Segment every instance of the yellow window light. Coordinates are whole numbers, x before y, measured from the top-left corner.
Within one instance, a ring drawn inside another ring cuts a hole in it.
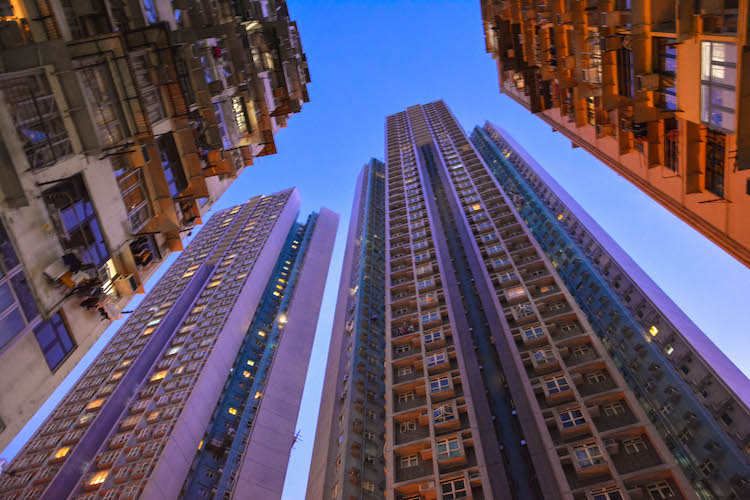
[[[55,452],[54,458],[58,459],[63,458],[67,455],[70,449],[71,448],[66,446],[59,449]]]
[[[116,372],[114,373],[113,373],[111,378],[114,380],[118,380],[122,376],[123,372]]]
[[[649,328],[649,332],[652,336],[656,336],[659,332],[658,328],[655,326],[653,325]]]
[[[201,440],[198,446],[198,447],[199,452],[202,448],[204,442],[205,441]]]
[[[163,370],[159,372],[158,372],[152,376],[150,380],[153,382],[156,381],[160,380],[165,378],[167,374],[167,370]]]
[[[262,337],[265,337],[266,335],[267,334],[263,331],[258,331],[258,335]]]
[[[159,416],[159,411],[154,411],[150,413],[149,412],[147,419],[150,422],[152,422],[157,420]]]
[[[106,479],[109,473],[110,472],[106,470],[104,471],[100,471],[95,474],[89,479],[88,484],[92,486],[97,486],[103,483]]]
[[[150,327],[145,330],[144,331],[142,335],[149,335],[153,332],[155,328],[151,327]]]
[[[286,315],[282,314],[281,316],[280,314],[278,321],[282,324],[286,324],[288,320]]]
[[[254,397],[255,399],[259,399],[260,398],[262,394],[261,391],[260,391],[256,392],[256,393]]]
[[[249,378],[251,375],[251,373],[247,371],[243,371],[243,375],[245,378]]]
[[[97,409],[103,404],[104,400],[102,399],[98,399],[96,400],[91,402],[87,407],[88,410]]]
[[[186,278],[190,277],[195,274],[193,271],[189,271],[191,272],[186,272],[182,277]]]
[[[251,360],[248,360],[247,363],[249,366],[253,366],[255,365],[255,361]]]
[[[282,285],[276,285],[276,288],[280,290],[284,288],[283,287]]]
[[[238,413],[237,409],[230,407],[228,410],[229,414],[234,415],[236,415]]]
[[[562,220],[564,216],[562,215],[564,214],[559,214],[557,217],[558,220]]]
[[[480,210],[481,208],[481,204],[475,204],[471,206],[471,209],[474,211]]]
[[[273,293],[274,296],[280,296],[279,292],[275,291]]]

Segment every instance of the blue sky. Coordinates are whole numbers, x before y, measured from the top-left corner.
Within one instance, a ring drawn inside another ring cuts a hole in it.
[[[745,373],[750,373],[750,345],[740,336],[749,330],[750,312],[746,297],[750,271],[581,149],[572,149],[569,141],[498,91],[496,66],[485,50],[479,0],[386,1],[289,1],[290,14],[298,23],[312,78],[308,88],[311,99],[277,136],[278,155],[261,158],[244,172],[215,206],[215,210],[242,203],[257,193],[269,194],[296,184],[303,198],[303,215],[324,205],[342,215],[298,423],[302,439],[292,451],[283,498],[289,500],[304,498],[345,240],[356,175],[370,156],[384,158],[384,117],[413,105],[443,98],[467,131],[489,119],[512,134],[562,185]],[[114,333],[117,325],[108,331],[25,430],[0,456],[10,458]]]

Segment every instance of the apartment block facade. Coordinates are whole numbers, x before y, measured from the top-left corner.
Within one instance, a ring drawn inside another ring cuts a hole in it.
[[[748,409],[750,381],[669,298],[546,171],[504,130],[490,123],[472,131],[471,140],[504,190],[512,195],[519,214],[545,253],[550,257],[562,280],[587,317],[594,331],[601,339],[623,375],[662,437],[667,442],[701,498],[743,498],[750,494],[745,481],[749,475],[750,413]]]
[[[156,499],[173,498],[245,498],[246,491],[253,491],[253,498],[280,498],[289,455],[295,440],[295,425],[339,216],[324,208],[301,223],[296,222],[301,201],[295,188],[268,196],[257,196],[243,205],[216,212],[21,451],[0,475],[0,495],[4,498]]]
[[[481,1],[487,48],[497,62],[500,91],[531,111],[572,141],[572,145],[586,150],[743,263],[750,266],[750,223],[745,215],[750,211],[750,132],[747,93],[743,88],[748,27],[748,3],[733,0],[680,2],[658,0],[604,2],[485,0]]]
[[[590,218],[507,134],[490,125],[475,131],[470,141],[443,101],[411,107],[386,119],[385,239],[385,429],[384,467],[376,459],[360,461],[382,439],[378,432],[367,433],[367,415],[347,400],[344,391],[352,375],[351,353],[357,339],[347,337],[348,319],[358,328],[356,284],[351,273],[342,280],[322,403],[307,498],[422,500],[444,499],[537,498],[586,500],[747,498],[746,398],[749,382]],[[344,270],[357,268],[360,241],[352,218]],[[363,180],[360,175],[354,214],[365,212]],[[529,177],[529,189],[515,182],[516,177]]]
[[[201,217],[244,169],[261,156],[275,153],[274,135],[308,99],[305,87],[309,76],[297,29],[283,1],[232,1],[177,3],[161,0],[138,2],[73,2],[69,0],[22,0],[0,4],[0,245],[3,255],[0,284],[0,376],[7,386],[0,397],[0,449],[6,446],[76,364],[170,253],[182,249],[182,238],[201,222]]]
[[[384,435],[385,409],[385,347],[385,164],[372,158],[363,168],[357,180],[330,345],[306,498],[312,500],[331,498],[382,498],[385,486]]]

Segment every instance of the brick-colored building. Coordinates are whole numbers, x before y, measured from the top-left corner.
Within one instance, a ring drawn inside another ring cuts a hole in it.
[[[178,3],[162,0],[117,3],[58,0],[21,0],[0,3],[0,218],[0,245],[4,257],[0,269],[0,378],[5,382],[0,398],[0,449],[7,445],[132,298],[171,252],[182,249],[182,238],[195,227],[214,202],[257,157],[275,153],[274,135],[308,99],[305,87],[309,77],[297,30],[283,1],[231,1]]]
[[[256,196],[243,205],[218,212],[211,218],[30,440],[0,475],[0,496],[4,499],[157,499],[178,498],[247,498],[246,492],[253,491],[252,499],[280,499],[289,455],[295,440],[295,426],[339,216],[324,208],[301,223],[296,222],[301,201],[295,188],[268,196]]]
[[[572,141],[573,147],[582,147],[747,266],[750,265],[750,131],[750,114],[744,109],[748,104],[745,75],[748,5],[743,1],[715,1],[679,2],[658,0],[638,1],[541,2],[514,0],[481,0],[487,50],[497,62],[500,91],[534,113]]]
[[[377,178],[366,169],[359,179],[332,336],[307,498],[341,500],[386,498],[390,500],[533,498],[585,500],[747,498],[750,473],[748,437],[750,382],[599,227],[504,131],[489,125],[467,137],[445,104],[441,100],[386,117],[385,196],[377,197]],[[384,404],[380,400],[379,359],[385,358]],[[366,216],[386,210],[384,229]],[[385,300],[385,325],[379,324],[381,298]],[[380,272],[385,273],[382,295],[378,296]],[[378,255],[379,241],[384,240],[385,260]]]

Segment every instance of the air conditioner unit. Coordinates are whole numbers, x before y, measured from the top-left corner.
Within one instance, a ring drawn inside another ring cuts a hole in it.
[[[655,91],[659,89],[660,81],[660,74],[642,74],[637,76],[637,87],[639,91]]]
[[[114,287],[117,292],[119,296],[126,296],[133,295],[139,287],[138,282],[132,274],[129,274],[124,276],[118,277],[114,282]]]
[[[422,492],[432,490],[436,489],[435,488],[435,482],[433,481],[428,481],[420,483],[419,487],[419,491]]]

